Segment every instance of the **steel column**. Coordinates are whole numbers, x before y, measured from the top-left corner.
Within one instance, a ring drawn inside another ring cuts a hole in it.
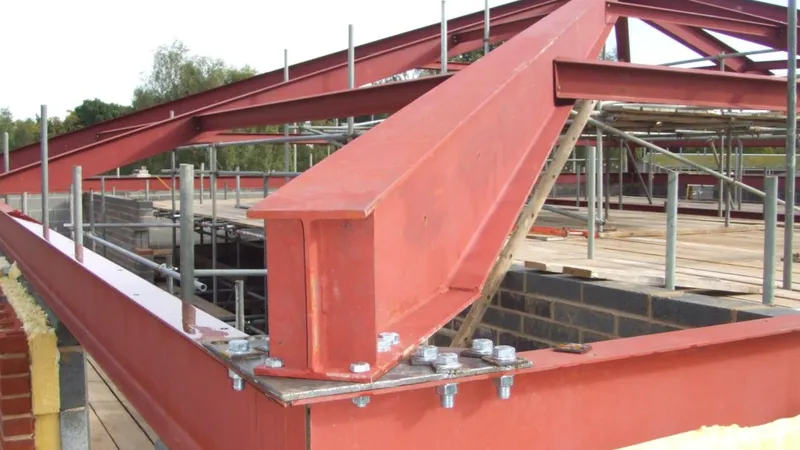
[[[787,101],[786,105],[787,111],[786,173],[784,219],[783,284],[784,289],[792,289],[793,269],[794,219],[796,165],[797,117],[796,113],[797,103],[797,0],[788,0],[788,25],[787,44],[788,50]]]
[[[561,55],[586,58],[599,52],[612,26],[606,22],[604,3],[591,0],[572,0],[465,70],[388,118],[379,126],[355,140],[327,160],[247,211],[248,217],[266,219],[267,257],[270,270],[269,297],[291,299],[270,305],[269,325],[274,354],[286,363],[280,371],[264,368],[257,373],[309,378],[366,380],[381,375],[404,354],[438,329],[477,297],[491,268],[572,108],[570,104],[553,105],[552,90],[530,83],[530,79],[552,73],[553,57]],[[400,333],[400,343],[387,352],[377,353],[375,338],[383,330]],[[501,147],[485,133],[498,127],[502,119],[506,133]],[[457,228],[443,232],[443,223],[457,211],[461,211]],[[356,362],[370,363],[367,373],[350,373],[349,365]],[[508,105],[514,105],[519,125],[508,124]],[[399,222],[404,225],[403,239],[388,238]],[[442,257],[420,263],[419,254],[432,252]],[[468,181],[479,175],[490,182],[478,186]],[[394,151],[402,157],[386,158],[386,152]],[[357,188],[351,185],[358,170]],[[402,266],[403,279],[396,276]]]
[[[182,280],[180,284],[181,294],[181,299],[190,304],[194,303],[194,294],[195,290],[194,286],[191,282],[194,278],[194,218],[193,209],[194,187],[194,177],[193,166],[189,164],[180,164],[180,259],[179,263]]]
[[[777,213],[778,181],[777,177],[773,176],[765,177],[765,190],[766,196],[764,200],[764,220],[765,224],[764,239],[763,281],[762,303],[769,305],[774,304],[775,286],[776,246]]]

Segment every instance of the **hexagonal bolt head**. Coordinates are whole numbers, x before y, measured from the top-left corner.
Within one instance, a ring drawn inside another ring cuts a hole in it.
[[[430,345],[420,345],[416,350],[413,358],[421,362],[428,362],[432,363],[436,361],[439,354],[439,350],[438,347]]]
[[[434,364],[437,368],[446,369],[455,369],[460,367],[459,358],[458,354],[454,353],[439,353]]]
[[[454,398],[458,391],[458,385],[454,383],[449,383],[443,385],[437,386],[436,390],[439,395],[441,399],[441,405],[443,408],[450,409],[454,407]]]
[[[368,396],[359,396],[352,399],[354,405],[359,408],[363,408],[367,406],[370,402],[371,398]]]
[[[280,358],[274,357],[268,357],[264,359],[264,366],[270,368],[282,368],[283,366],[283,362]]]
[[[232,340],[228,342],[228,353],[236,355],[237,354],[242,354],[250,352],[250,345],[249,341],[242,339],[235,339],[237,340]]]
[[[493,348],[492,357],[498,361],[507,362],[516,362],[516,351],[514,347],[506,345],[498,345]]]
[[[370,364],[366,362],[356,362],[350,364],[350,371],[353,373],[366,373],[370,371]]]
[[[492,355],[493,350],[494,346],[493,341],[489,339],[478,338],[472,340],[471,350],[476,354],[484,356],[488,356]]]
[[[400,341],[400,337],[398,333],[394,332],[383,332],[378,334],[379,341],[386,342],[390,345],[398,345]]]
[[[511,388],[513,385],[514,380],[512,375],[504,375],[500,377],[493,380],[497,390],[498,397],[503,400],[510,398],[511,392]]]

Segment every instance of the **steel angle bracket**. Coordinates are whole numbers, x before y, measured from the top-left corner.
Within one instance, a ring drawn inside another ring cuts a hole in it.
[[[521,369],[533,368],[533,363],[527,359],[518,357],[516,363],[509,365],[497,365],[482,358],[460,357],[461,368],[450,371],[438,372],[430,365],[412,365],[409,360],[403,361],[376,381],[364,383],[261,376],[254,375],[254,369],[262,365],[265,357],[270,355],[262,349],[256,348],[255,343],[263,337],[251,337],[253,349],[250,353],[232,355],[227,352],[228,340],[217,340],[204,343],[204,347],[221,360],[235,373],[263,392],[273,400],[285,406],[308,404],[336,400],[343,396],[380,390],[440,381],[457,380],[481,375],[485,376],[493,374],[501,375]],[[459,349],[440,348],[441,352],[456,351]]]

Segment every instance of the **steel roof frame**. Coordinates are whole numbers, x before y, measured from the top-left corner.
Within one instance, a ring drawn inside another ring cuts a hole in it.
[[[6,207],[0,215],[0,250],[18,263],[34,288],[80,340],[171,449],[227,448],[338,449],[458,444],[462,448],[530,444],[532,429],[545,448],[611,448],[726,420],[749,425],[800,410],[800,397],[793,387],[799,353],[800,317],[787,317],[599,343],[591,356],[559,355],[546,351],[522,353],[535,367],[459,377],[466,409],[460,413],[438,408],[434,389],[448,380],[426,380],[390,387],[379,384],[384,374],[402,367],[410,352],[477,297],[494,260],[572,108],[574,98],[587,95],[668,103],[695,101],[711,105],[742,100],[726,97],[723,86],[774,91],[765,105],[779,107],[776,79],[765,75],[739,75],[594,61],[614,24],[626,23],[624,16],[645,18],[706,56],[726,49],[698,25],[780,48],[786,25],[779,8],[749,1],[685,0],[671,2],[582,0],[552,1],[525,0],[492,9],[494,39],[511,39],[484,58],[449,75],[346,92],[344,51],[292,67],[293,79],[285,84],[277,71],[51,139],[51,186],[56,190],[69,186],[71,165],[82,165],[86,178],[185,144],[229,127],[312,117],[321,106],[328,117],[383,110],[395,114],[262,202],[248,214],[266,220],[270,300],[271,354],[284,360],[284,368],[246,367],[211,350],[212,342],[238,336],[238,332],[128,275],[121,281],[107,275],[122,269],[87,251],[82,265],[71,256],[72,242],[58,235],[43,240],[41,227]],[[439,53],[438,24],[357,48],[356,72],[359,84],[374,82],[403,71],[436,63]],[[0,192],[37,191],[40,173],[35,146],[28,146],[12,157],[13,171],[0,176]],[[604,71],[616,69],[634,78],[637,73],[658,73],[658,83],[721,83],[717,90],[680,89],[658,92],[638,84],[628,92]],[[481,46],[481,13],[449,21],[449,54]],[[311,383],[329,387],[304,400],[290,400],[277,386]],[[509,400],[498,400],[489,381],[505,374],[515,374],[517,388]],[[377,352],[376,335],[383,330],[400,332],[400,343],[388,352]],[[724,62],[726,69],[744,73],[758,66],[744,56]],[[230,369],[250,380],[242,393],[229,388]],[[738,385],[768,370],[773,379],[741,391]],[[376,401],[366,409],[355,408],[349,400],[367,394]],[[368,373],[352,374],[347,368],[355,360],[371,363]],[[732,396],[759,403],[759,408],[737,407]],[[348,386],[348,393],[326,395],[331,386]],[[602,419],[610,414],[618,417],[619,427]],[[624,25],[616,33],[624,41],[628,34]],[[607,75],[592,81],[592,69]],[[393,150],[391,159],[374,149]]]

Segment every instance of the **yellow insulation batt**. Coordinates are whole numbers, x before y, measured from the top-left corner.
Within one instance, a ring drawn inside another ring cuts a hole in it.
[[[0,285],[15,313],[22,324],[27,338],[31,368],[32,412],[34,416],[34,441],[36,450],[60,450],[60,431],[59,412],[60,408],[59,355],[55,330],[50,326],[46,313],[18,280],[22,274],[15,264],[11,264],[8,277],[0,275]],[[8,261],[0,256],[0,268],[9,267]]]
[[[618,450],[755,450],[759,449],[770,450],[795,450],[800,449],[800,415],[792,418],[784,418],[762,425],[750,427],[740,427],[736,425],[703,427],[697,430],[666,437],[624,448]]]

